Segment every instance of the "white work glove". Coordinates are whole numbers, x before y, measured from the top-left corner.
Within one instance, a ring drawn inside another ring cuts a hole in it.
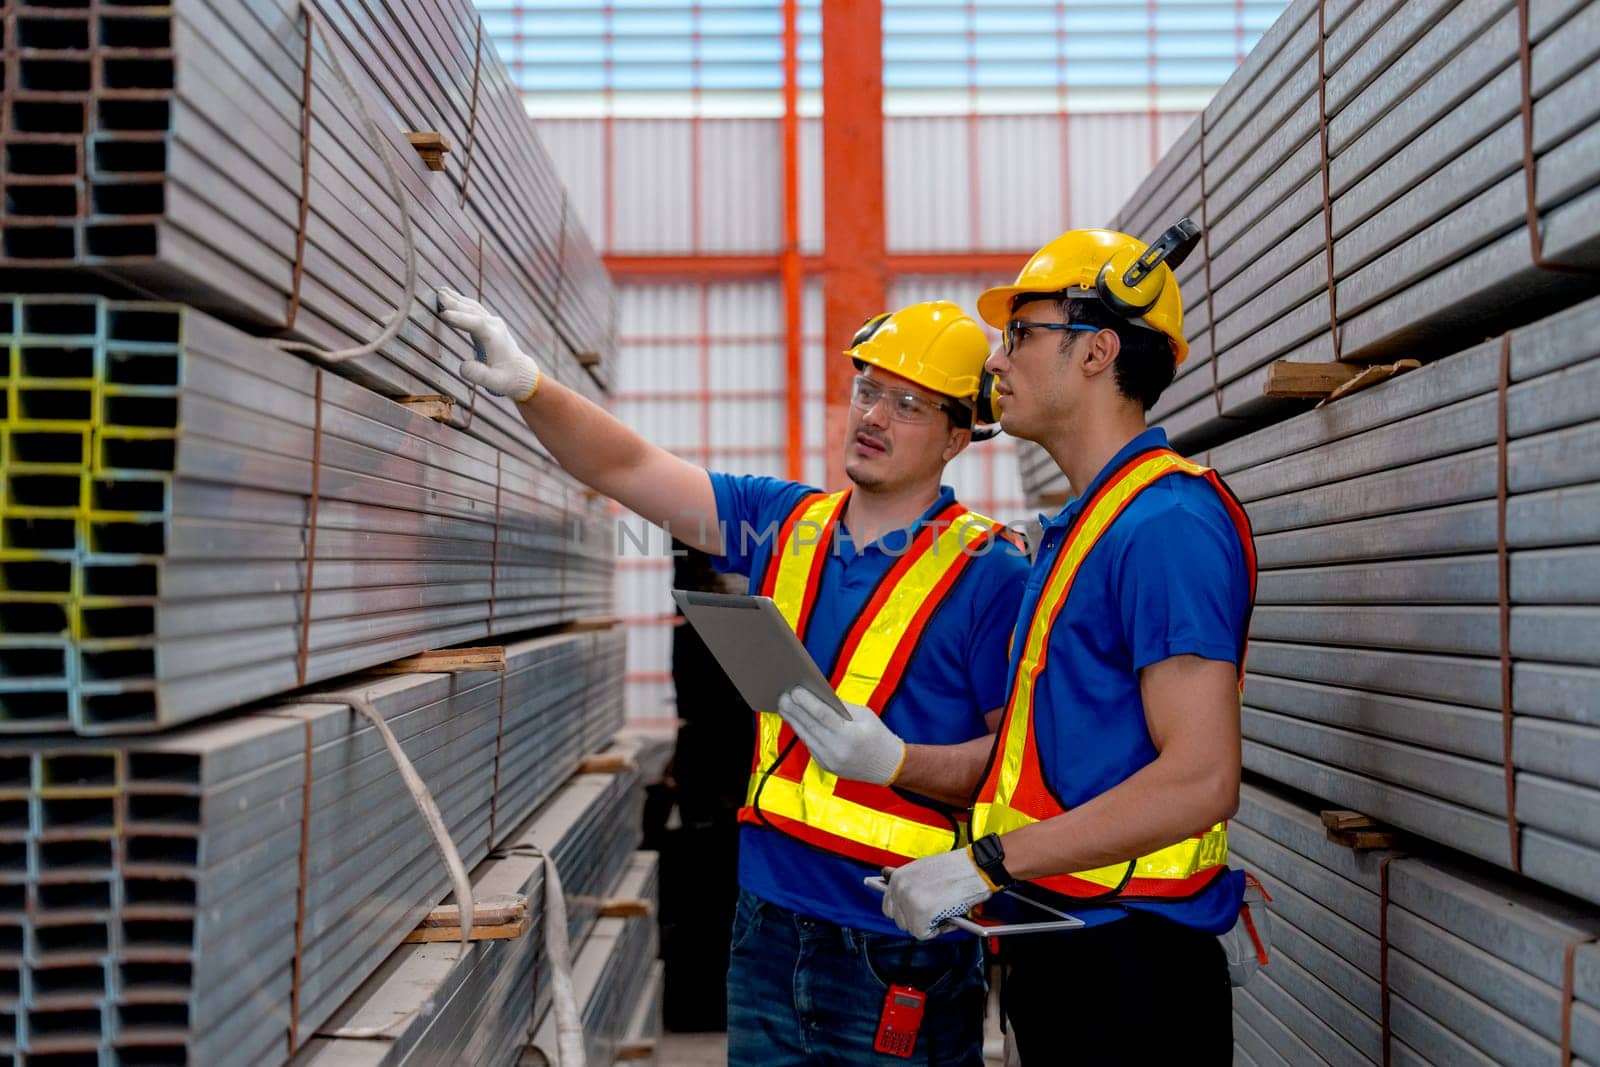
[[[975,906],[989,899],[997,890],[976,865],[970,847],[932,855],[885,873],[889,884],[882,903],[882,912],[915,939],[926,940],[941,932],[940,928],[947,920],[964,915]]]
[[[504,321],[476,301],[447,288],[439,288],[438,293],[438,312],[445,323],[467,333],[486,362],[463,360],[459,368],[460,376],[469,382],[519,402],[530,400],[542,381],[542,372],[533,359],[521,351]]]
[[[845,703],[850,719],[841,718],[835,707],[803,686],[795,686],[780,697],[776,711],[793,729],[819,764],[837,777],[881,785],[891,785],[904,763],[906,748],[904,741],[890,730],[869,707]]]

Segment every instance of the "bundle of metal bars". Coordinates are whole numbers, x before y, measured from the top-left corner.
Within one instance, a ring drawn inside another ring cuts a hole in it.
[[[0,609],[0,731],[118,732],[156,728],[425,650],[608,612],[612,550],[604,506],[547,460],[516,458],[301,361],[271,352],[262,342],[183,306],[79,297],[17,297],[0,304],[0,344],[7,345]]]
[[[1190,356],[1151,414],[1182,452],[1206,447],[1303,408],[1303,403],[1263,397],[1271,361],[1433,359],[1600,291],[1600,13],[1600,5],[1576,0],[1295,0],[1110,224],[1147,240],[1185,214],[1203,224],[1205,241],[1179,269]],[[1034,499],[1064,494],[1065,479],[1041,450],[1029,446],[1021,452],[1024,487]]]
[[[1352,397],[1216,449],[1208,456],[1244,503],[1254,526],[1260,573],[1244,699],[1245,765],[1251,770],[1596,902],[1600,898],[1600,579],[1600,305],[1597,299]]]
[[[1270,896],[1271,962],[1234,994],[1235,1062],[1263,1067],[1315,1063],[1475,1064],[1600,1063],[1600,912],[1448,860],[1388,852],[1358,852],[1330,842],[1316,812],[1278,792],[1247,785],[1229,834],[1236,862],[1258,874]]]
[[[0,740],[0,884],[5,1053],[99,1055],[102,1062],[272,1063],[285,1059],[373,972],[446,892],[450,881],[376,728],[330,693],[157,737],[106,742],[68,737]],[[593,631],[542,638],[508,647],[508,671],[358,680],[342,693],[361,692],[394,732],[434,799],[465,862],[478,862],[577,767],[585,737],[618,729],[620,674],[587,668],[622,645],[620,632]]]
[[[573,961],[573,980],[583,1019],[586,1063],[599,1066],[615,1062],[623,1044],[651,1042],[660,1033],[659,1014],[661,971],[658,962],[658,927],[653,915],[601,918]],[[646,901],[654,905],[659,902],[658,865],[655,853],[637,853],[611,895],[633,901]],[[554,1012],[548,1011],[532,1039],[530,1053],[521,1063],[560,1067]]]
[[[380,352],[339,365],[340,372],[385,395],[446,394],[458,401],[454,420],[501,450],[527,455],[536,445],[510,400],[472,392],[455,372],[473,347],[433,312],[438,286],[484,297],[557,378],[594,395],[597,381],[583,366],[609,354],[615,309],[609,279],[581,232],[514,87],[468,0],[430,0],[420,3],[187,0],[155,9],[8,3],[5,7],[4,214],[0,216],[0,265],[21,282],[41,268],[78,268],[216,313],[231,321],[339,350],[372,339],[398,310],[406,325]],[[410,133],[439,134],[450,144],[439,173],[429,170],[407,139]],[[415,282],[407,289],[407,245],[416,252]],[[403,203],[395,203],[390,167],[402,185]]]
[[[550,999],[549,966],[545,959],[544,857],[548,855],[559,870],[565,893],[571,950],[576,955],[600,920],[598,911],[633,864],[641,826],[643,795],[638,771],[630,767],[616,773],[580,774],[567,783],[540,811],[516,828],[472,874],[474,893],[484,896],[515,893],[528,896],[533,923],[531,930],[515,940],[403,945],[347,1001],[293,1061],[296,1065],[364,1065],[515,1062]],[[652,854],[635,889],[654,900],[654,858]],[[623,737],[607,753],[632,758],[641,741]],[[627,922],[646,929],[653,939],[654,919],[634,918]],[[649,958],[640,950],[634,956],[642,971]]]

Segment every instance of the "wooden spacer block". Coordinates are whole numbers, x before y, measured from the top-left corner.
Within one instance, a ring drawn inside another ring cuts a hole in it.
[[[622,1043],[617,1046],[614,1055],[614,1061],[633,1061],[649,1059],[655,1055],[656,1044],[653,1040],[643,1039]]]
[[[1330,392],[1317,406],[1319,408],[1334,401],[1377,384],[1390,378],[1420,367],[1420,361],[1413,359],[1403,359],[1392,364],[1367,366],[1359,374]]]
[[[650,900],[638,898],[611,898],[604,901],[599,905],[598,914],[601,918],[623,918],[652,917],[655,912],[654,904]]]
[[[564,624],[559,628],[558,633],[578,633],[598,631],[612,629],[623,621],[618,616],[590,616],[578,618]]]
[[[444,167],[443,155],[451,150],[448,138],[443,133],[436,131],[409,131],[406,135],[408,141],[419,154],[428,168],[433,171],[442,171]]]
[[[444,395],[417,395],[398,397],[396,402],[418,414],[437,422],[447,422],[453,413],[454,399]]]
[[[1366,368],[1359,365],[1344,363],[1299,363],[1287,361],[1275,361],[1269,367],[1267,381],[1263,391],[1264,396],[1277,398],[1318,399],[1326,397],[1340,387],[1360,375]]]
[[[1347,848],[1362,850],[1391,848],[1398,844],[1400,835],[1360,812],[1342,809],[1323,810],[1319,815],[1326,830],[1326,836],[1331,843]]]
[[[531,925],[526,896],[515,894],[488,898],[474,902],[472,930],[469,937],[470,941],[515,939],[526,933]],[[458,905],[441,905],[431,911],[405,939],[406,944],[460,941],[460,911]]]
[[[1321,820],[1326,829],[1336,831],[1373,829],[1379,825],[1376,821],[1360,812],[1343,809],[1324,810],[1320,814]]]
[[[1326,835],[1330,843],[1354,850],[1372,850],[1393,848],[1399,844],[1399,836],[1395,832],[1384,829],[1375,830],[1351,830],[1347,831],[1327,830]]]
[[[507,660],[504,646],[483,646],[466,648],[435,650],[404,658],[370,669],[367,673],[387,675],[422,673],[452,673],[476,671],[494,671],[503,672],[507,670]]]
[[[632,759],[622,753],[600,753],[590,755],[581,760],[576,773],[580,774],[603,773],[615,774],[636,771],[637,766]]]

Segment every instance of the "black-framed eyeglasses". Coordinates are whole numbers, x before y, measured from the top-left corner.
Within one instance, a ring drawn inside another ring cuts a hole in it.
[[[1070,332],[1098,332],[1101,327],[1083,324],[1029,321],[1012,319],[1006,323],[1003,333],[1005,350],[1008,354],[1028,339],[1028,331],[1034,329]]]
[[[892,389],[863,375],[854,377],[851,400],[854,407],[863,412],[869,411],[882,400],[887,400],[887,413],[892,420],[908,423],[922,423],[930,421],[940,412],[952,413],[950,405],[932,401],[908,390]]]

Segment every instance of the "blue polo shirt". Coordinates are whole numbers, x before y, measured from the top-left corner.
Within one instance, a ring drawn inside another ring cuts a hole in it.
[[[909,743],[956,744],[986,735],[985,713],[1002,707],[1006,696],[1007,646],[1028,571],[1028,557],[1007,542],[1000,542],[967,566],[929,623],[906,668],[903,683],[882,714],[887,726]],[[904,936],[883,914],[881,895],[863,886],[863,878],[880,873],[876,867],[837,857],[770,828],[741,825],[739,873],[741,888],[777,905],[839,925]],[[727,554],[713,561],[719,570],[748,575],[752,592],[759,589],[777,543],[775,532],[801,499],[818,489],[766,477],[710,474]],[[825,675],[831,673],[839,644],[883,577],[906,550],[904,530],[862,547],[841,536],[836,551],[827,552],[805,643]],[[921,520],[928,521],[955,499],[947,485]]]
[[[1219,494],[1207,480],[1171,474],[1140,493],[1108,529],[1081,565],[1072,590],[1051,631],[1047,661],[1036,685],[1034,722],[1043,773],[1067,807],[1078,806],[1120,783],[1158,757],[1145,722],[1138,671],[1179,654],[1237,663],[1248,621],[1250,592],[1247,564],[1235,525]],[[1110,476],[1137,452],[1168,444],[1163,429],[1151,428],[1133,439],[1101,470],[1084,494],[1068,502],[1054,518],[1041,517],[1043,533],[1020,609],[1007,679],[1014,678],[1027,629],[1053,563],[1074,521]],[[1235,924],[1243,890],[1243,874],[1233,870],[1193,900],[1180,903],[1135,903],[1085,908],[1075,913],[1092,925],[1123,917],[1125,907],[1155,912],[1192,927],[1221,934]]]

